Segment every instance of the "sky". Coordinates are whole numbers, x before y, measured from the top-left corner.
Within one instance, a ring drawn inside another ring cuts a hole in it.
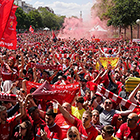
[[[48,6],[48,7],[53,9],[55,13],[55,14],[63,16],[63,15],[67,15],[65,16],[68,17],[75,16],[80,17],[80,11],[82,11],[82,18],[85,19],[89,17],[90,15],[90,10],[93,5],[94,4],[96,0],[26,0],[26,3],[33,5],[33,7],[38,8],[40,6]]]

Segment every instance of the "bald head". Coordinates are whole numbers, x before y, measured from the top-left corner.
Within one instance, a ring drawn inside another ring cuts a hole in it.
[[[71,104],[67,102],[66,102],[62,104],[62,107],[66,109],[70,114],[71,112]]]
[[[133,128],[135,128],[137,124],[137,122],[139,119],[138,115],[135,113],[130,113],[128,116],[127,123],[128,127]]]
[[[128,118],[130,118],[134,120],[138,121],[139,118],[137,114],[135,113],[130,113],[128,116]]]

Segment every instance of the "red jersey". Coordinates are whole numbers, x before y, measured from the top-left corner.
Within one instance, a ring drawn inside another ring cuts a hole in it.
[[[44,128],[44,132],[45,130],[47,134],[47,138],[52,139],[57,139],[62,140],[62,131],[60,127],[55,123],[54,124],[54,125],[50,127],[47,126],[47,124]],[[41,135],[40,137],[41,134],[40,129],[41,131],[40,127],[39,129],[36,136],[39,138],[39,136],[41,140]]]
[[[19,74],[18,72],[18,68],[16,67],[12,68],[12,71],[7,68],[9,67],[7,63],[3,63],[1,68],[1,72],[3,81],[8,80],[15,81],[17,78]]]
[[[55,119],[55,123],[59,126],[60,126],[60,127],[62,131],[62,139],[67,138],[67,132],[70,127],[74,125],[72,124],[66,119],[64,117],[62,114],[58,114]]]
[[[13,131],[15,126],[18,124],[16,120],[16,119],[15,115],[14,117],[7,120],[5,124],[1,124],[0,122],[0,140],[10,140],[10,139],[12,136]]]
[[[86,131],[83,126],[81,120],[80,120],[77,118],[73,116],[75,120],[74,124],[71,123],[65,118],[64,117],[62,114],[58,114],[55,119],[55,123],[59,125],[62,130],[62,136],[63,140],[65,138],[67,138],[67,132],[70,127],[73,126],[77,127],[78,130],[80,134],[82,140],[83,139],[87,139],[87,135]]]
[[[125,124],[122,124],[116,134],[117,137],[122,140],[125,139],[131,139],[136,140],[140,140],[140,127],[138,124],[134,129],[130,129],[127,125],[127,123],[123,123]]]
[[[87,127],[86,131],[88,135],[88,139],[86,140],[95,140],[98,135],[98,131],[93,127],[95,126],[92,126],[88,128]]]

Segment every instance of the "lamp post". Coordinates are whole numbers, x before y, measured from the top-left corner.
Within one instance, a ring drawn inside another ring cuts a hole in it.
[[[137,27],[137,38],[139,38],[139,31],[140,19],[137,19],[136,21],[138,29]]]

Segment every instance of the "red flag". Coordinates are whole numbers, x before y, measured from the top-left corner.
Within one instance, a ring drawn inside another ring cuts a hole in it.
[[[56,37],[54,31],[52,29],[52,39],[55,39]]]
[[[17,23],[15,13],[18,6],[14,5],[13,5],[9,18],[7,24],[3,35],[0,42],[0,46],[5,47],[9,49],[15,50],[16,48],[17,41],[16,34],[16,27]]]
[[[29,32],[30,31],[32,33],[34,33],[34,30],[30,24]]]
[[[1,0],[0,3],[0,40],[2,37],[6,26],[11,10],[11,9],[13,5],[14,0]]]
[[[10,13],[8,20],[6,24],[5,29],[3,33],[2,38],[0,40],[0,46],[2,47],[6,47],[6,48],[15,50],[16,48],[17,41],[16,34],[16,27],[17,23],[15,14],[17,7],[18,6],[14,5],[13,6]]]
[[[51,85],[49,84],[45,81],[39,88],[34,91],[33,96],[34,98],[43,99],[50,100],[54,99],[58,100],[61,104],[65,102],[67,102],[71,103],[73,100],[76,94],[79,90],[79,83],[64,85]]]

